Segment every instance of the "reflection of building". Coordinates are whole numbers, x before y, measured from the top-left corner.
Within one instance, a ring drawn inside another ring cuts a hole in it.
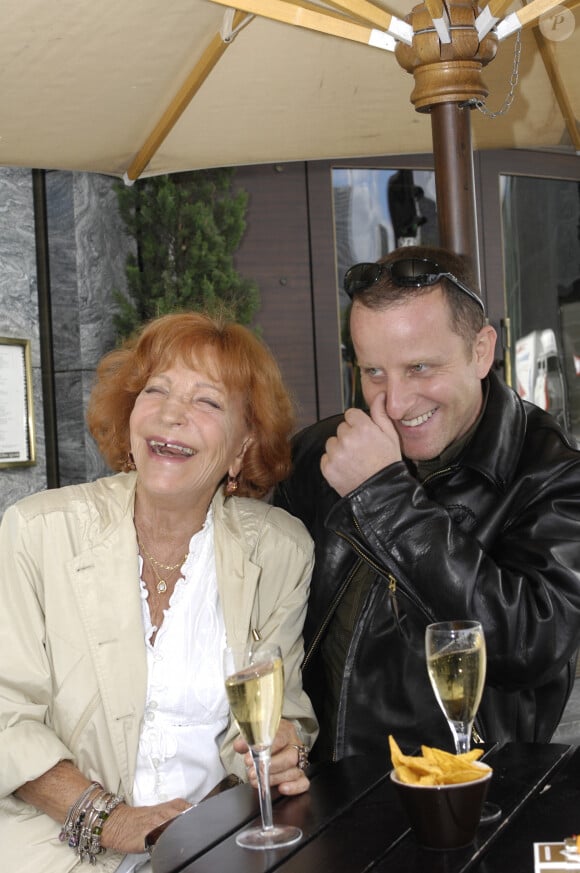
[[[419,208],[419,200],[423,195],[423,190],[414,183],[412,170],[401,169],[392,175],[388,180],[387,197],[392,223],[395,235],[395,243],[397,247],[403,245],[414,244],[419,241],[420,228],[426,223],[427,219],[421,215]]]
[[[515,368],[516,374],[516,390],[521,397],[534,403],[541,408],[551,413],[563,428],[568,428],[568,405],[566,393],[566,385],[555,333],[550,328],[542,331],[534,331],[527,335],[518,339],[516,343]]]
[[[351,357],[351,347],[346,316],[349,301],[341,286],[345,272],[354,263],[379,260],[399,245],[420,243],[437,245],[438,233],[435,202],[426,193],[431,193],[434,188],[434,175],[432,171],[369,169],[335,169],[333,173],[333,193],[338,287],[337,292],[342,325],[343,397],[345,406],[354,404],[354,382]]]
[[[333,190],[334,212],[334,216],[336,239],[336,249],[337,277],[340,288],[341,287],[345,272],[353,262],[350,243],[349,225],[350,219],[350,209],[351,191],[350,187],[335,187]]]
[[[384,221],[385,207],[376,197],[377,187],[377,172],[383,177],[389,175],[388,171],[359,170],[347,173],[346,180],[341,173],[341,183],[348,180],[349,184],[335,184],[333,188],[337,275],[337,296],[341,318],[341,340],[343,403],[345,407],[355,404],[355,372],[347,318],[349,301],[342,288],[344,274],[349,267],[358,262],[380,260],[392,247],[389,231]]]
[[[569,424],[571,432],[576,438],[580,440],[580,300],[576,299],[569,302],[562,301],[560,310],[563,345],[564,373],[566,381],[569,404]],[[575,284],[580,285],[580,281]]]
[[[537,348],[534,354],[533,371],[539,381],[530,399],[552,412],[575,439],[580,440],[580,382],[575,361],[580,352],[580,252],[579,239],[580,217],[580,185],[575,181],[518,176],[502,176],[501,181],[506,301],[506,308],[511,320],[511,332],[515,337],[552,336],[548,349]],[[516,370],[518,366],[516,345]]]

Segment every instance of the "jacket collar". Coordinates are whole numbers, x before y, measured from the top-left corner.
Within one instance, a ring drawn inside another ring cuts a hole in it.
[[[235,497],[225,498],[220,487],[211,504],[214,512],[214,535],[217,582],[229,645],[244,644],[248,641],[249,633],[258,622],[258,617],[253,614],[256,601],[256,591],[260,574],[260,568],[253,559],[255,546],[258,533],[253,514],[244,512],[245,500]]]
[[[503,383],[492,370],[487,377],[489,391],[486,409],[476,432],[457,462],[462,466],[467,466],[477,471],[495,484],[499,489],[504,490],[513,477],[526,433],[526,416],[523,402],[517,393]]]

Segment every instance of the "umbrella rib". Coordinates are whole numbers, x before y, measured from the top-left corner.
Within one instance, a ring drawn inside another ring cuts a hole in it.
[[[522,27],[536,23],[540,16],[550,11],[558,5],[562,5],[560,0],[533,0],[528,4],[516,12],[516,14],[520,22]]]
[[[225,41],[221,34],[217,34],[212,39],[201,57],[159,120],[141,148],[131,163],[124,176],[125,183],[131,184],[139,177],[185,110],[203,83],[219,61],[232,41]],[[238,27],[247,16],[242,12],[236,12],[233,19],[232,29]]]
[[[511,4],[512,0],[492,0],[486,5],[492,15],[498,19],[502,16],[505,11]]]
[[[375,5],[367,0],[327,0],[327,5],[335,8],[345,13],[351,18],[355,18],[381,29],[388,30],[394,16],[384,9]],[[303,5],[309,5],[300,0],[290,0],[294,6]]]
[[[572,105],[563,83],[562,77],[555,63],[553,48],[543,36],[538,28],[534,28],[534,35],[541,57],[565,123],[569,135],[576,152],[580,151],[580,133]]]
[[[484,6],[475,21],[475,26],[477,30],[480,41],[488,34],[499,21],[501,17],[513,0],[491,0],[488,4]]]
[[[529,4],[518,10],[510,14],[498,24],[496,31],[499,39],[503,39],[520,29],[529,26],[535,25],[540,17],[553,9],[557,6],[562,5],[562,0],[533,0]]]
[[[449,16],[446,8],[442,0],[425,0],[425,6],[431,17],[436,31],[440,39],[441,43],[449,44],[451,41]]]
[[[243,0],[235,5],[238,9],[282,23],[303,28],[376,47],[393,51],[395,47],[394,38],[411,44],[413,32],[411,25],[363,0],[356,0],[353,14],[357,20],[333,14],[330,10],[297,0]],[[231,5],[231,0],[210,0],[225,7]],[[337,2],[332,4],[341,9],[347,9],[347,5]],[[375,25],[376,29],[360,23],[361,20]],[[385,40],[385,34],[390,38]]]

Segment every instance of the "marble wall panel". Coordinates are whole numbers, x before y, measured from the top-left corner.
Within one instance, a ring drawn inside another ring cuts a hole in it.
[[[96,444],[87,428],[85,428],[85,459],[86,481],[92,481],[97,478],[111,474],[111,471],[100,454]],[[93,378],[94,374],[92,370],[86,370],[83,374],[82,386],[83,404],[83,408],[86,410],[93,382]]]
[[[0,336],[30,339],[33,374],[33,400],[36,429],[36,464],[30,467],[20,467],[0,469],[0,515],[10,505],[22,497],[46,488],[46,474],[38,318],[36,256],[31,171],[19,169],[1,169],[0,174]]]
[[[115,345],[113,289],[125,290],[125,261],[133,242],[126,236],[118,211],[113,179],[97,175],[51,171],[45,174],[52,317],[54,376],[58,440],[60,485],[90,480],[109,473],[86,427],[85,414],[96,365],[100,358]],[[0,169],[0,336],[31,338],[32,346],[37,465],[31,467],[0,470],[0,512],[22,496],[46,488],[46,461],[38,317],[37,279],[32,174],[29,170]]]
[[[46,177],[46,199],[53,334],[53,359],[55,374],[80,369],[80,335],[76,245],[75,240],[75,218],[73,184],[74,178],[72,173],[62,172],[47,172]]]
[[[125,288],[125,262],[131,243],[126,235],[118,211],[113,179],[97,175],[59,172],[47,174],[47,204],[49,236],[51,289],[55,348],[55,377],[58,415],[59,469],[61,484],[72,484],[93,479],[108,472],[86,428],[85,420],[86,408],[96,366],[101,357],[115,346],[113,290]]]
[[[125,264],[128,253],[133,244],[126,234],[118,211],[117,198],[114,188],[117,183],[107,177],[85,174],[75,174],[74,189],[75,236],[77,259],[77,273],[82,361],[84,371],[94,370],[103,353],[113,348],[115,344],[113,291],[125,289]]]

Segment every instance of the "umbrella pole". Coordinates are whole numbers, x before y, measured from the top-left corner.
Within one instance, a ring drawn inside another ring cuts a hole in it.
[[[488,92],[481,75],[483,69],[495,56],[498,37],[490,32],[480,40],[475,24],[476,7],[472,0],[459,0],[445,4],[449,22],[445,41],[435,26],[428,5],[433,8],[433,2],[426,2],[415,7],[407,19],[413,25],[413,44],[398,43],[394,52],[399,64],[414,76],[415,86],[410,99],[418,112],[428,112],[431,116],[439,232],[441,245],[469,258],[475,276],[479,277],[479,263],[470,111],[469,104],[486,97]]]
[[[479,270],[479,259],[472,142],[471,137],[471,110],[456,103],[443,103],[433,104],[430,110],[432,130],[439,235],[441,246],[466,256],[470,259],[477,279]]]

